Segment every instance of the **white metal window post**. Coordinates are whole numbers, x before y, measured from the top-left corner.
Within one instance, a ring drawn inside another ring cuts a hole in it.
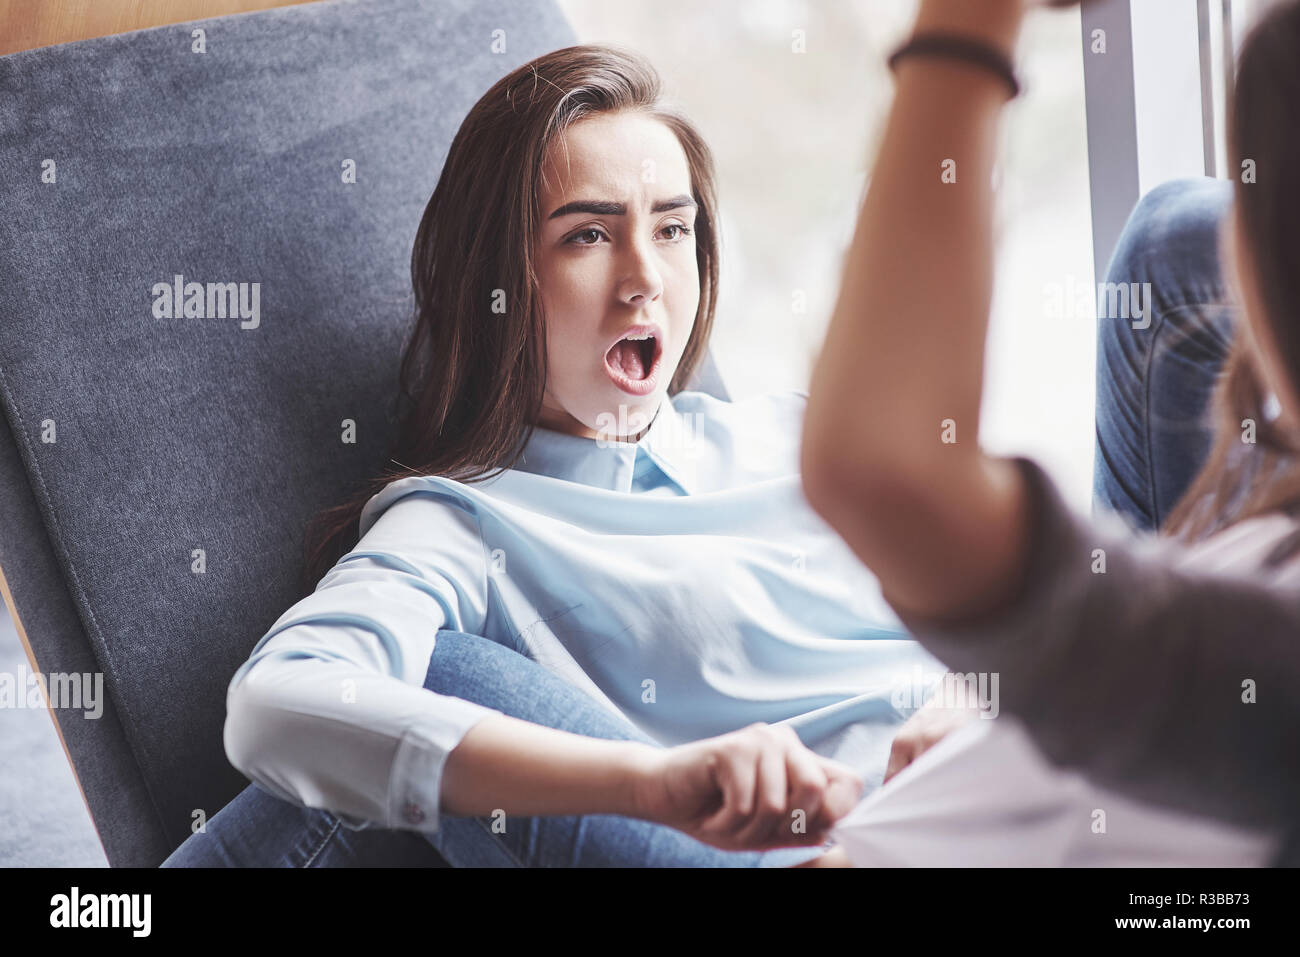
[[[1224,125],[1235,54],[1248,19],[1264,4],[1256,0],[1094,0],[1081,8],[1089,172],[1095,269],[1098,282],[1102,281],[1121,229],[1135,204],[1147,191],[1170,179],[1191,176],[1227,176]]]

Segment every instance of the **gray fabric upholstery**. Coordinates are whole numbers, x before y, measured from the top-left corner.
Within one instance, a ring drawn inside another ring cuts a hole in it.
[[[0,421],[0,562],[15,605],[43,673],[87,674],[99,670],[53,548],[7,421]],[[100,717],[88,720],[78,711],[54,712],[92,819],[105,823],[98,830],[105,857],[132,865],[159,859],[168,852],[142,775],[126,739],[116,711],[110,700]],[[21,734],[15,712],[3,712],[0,734]],[[7,767],[4,774],[27,777],[27,768]],[[8,317],[0,306],[0,335]],[[36,858],[32,864],[51,864]]]
[[[0,560],[41,671],[102,672],[111,703],[99,721],[66,711],[56,713],[109,861],[114,866],[155,866],[189,834],[195,808],[211,816],[248,783],[225,759],[221,737],[227,680],[270,624],[295,600],[304,521],[374,469],[391,439],[390,411],[410,302],[409,257],[415,229],[457,126],[471,105],[500,75],[542,53],[577,41],[553,3],[533,0],[332,0],[79,42],[0,57],[0,403]],[[246,329],[238,318],[154,318],[152,287],[178,274],[197,282],[260,283],[260,325]],[[356,184],[341,183],[342,160],[356,160]],[[190,52],[194,27],[206,32],[206,53]],[[343,419],[356,422],[356,444],[340,441]],[[508,53],[490,51],[495,29],[505,29]],[[56,183],[41,182],[45,159],[55,160]],[[203,574],[191,570],[197,548],[206,556]]]

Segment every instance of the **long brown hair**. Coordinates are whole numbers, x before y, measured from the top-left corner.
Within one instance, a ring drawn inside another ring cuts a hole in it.
[[[694,228],[701,295],[693,329],[668,390],[672,396],[686,385],[706,351],[713,324],[719,273],[714,163],[709,148],[693,124],[663,98],[660,77],[647,60],[632,51],[609,45],[577,45],[554,51],[525,64],[496,82],[471,109],[459,128],[416,232],[411,263],[415,305],[414,323],[401,356],[396,435],[387,464],[346,501],[316,515],[307,526],[302,592],[310,593],[327,571],[359,541],[359,517],[367,501],[393,479],[416,474],[445,476],[465,483],[485,480],[512,466],[525,446],[539,414],[546,383],[545,329],[533,248],[543,217],[539,207],[542,166],[548,145],[574,123],[597,114],[629,110],[658,119],[674,132],[686,156],[698,209]],[[504,315],[492,310],[504,300]]]
[[[1300,128],[1295,121],[1295,104],[1300,101],[1300,3],[1289,2],[1272,9],[1251,32],[1242,45],[1235,88],[1229,110],[1229,145],[1236,167],[1234,196],[1242,257],[1250,263],[1251,281],[1264,315],[1254,317],[1266,331],[1292,394],[1300,394],[1300,219],[1300,185],[1292,170],[1295,156],[1300,152]],[[1201,538],[1234,522],[1300,504],[1300,473],[1297,440],[1265,415],[1268,395],[1244,322],[1239,328],[1212,402],[1216,418],[1215,439],[1207,461],[1169,516],[1163,531],[1190,540]],[[1254,445],[1242,440],[1251,423],[1255,430]],[[1253,166],[1254,177],[1240,175],[1246,160]]]

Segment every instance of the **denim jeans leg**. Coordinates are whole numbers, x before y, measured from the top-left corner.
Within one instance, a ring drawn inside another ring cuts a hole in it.
[[[284,800],[251,783],[206,823],[203,831],[193,833],[162,863],[161,867],[280,867],[303,868],[342,867],[439,867],[447,865],[417,832],[374,828],[351,830],[341,824],[335,816],[322,809],[307,808]]]
[[[721,867],[786,866],[818,856],[823,848],[797,847],[761,852],[726,851],[706,845],[675,829],[645,821],[611,814],[531,817],[496,815],[473,817],[441,816],[440,829],[427,837],[452,866],[589,867]],[[443,630],[438,634],[425,686],[429,690],[471,700],[520,719],[590,737],[656,743],[629,722],[518,651],[484,637]]]
[[[1161,525],[1201,467],[1212,445],[1211,396],[1235,335],[1240,309],[1225,289],[1219,262],[1219,229],[1230,208],[1232,183],[1208,178],[1176,180],[1151,190],[1136,206],[1121,235],[1098,296],[1096,432],[1094,472],[1094,509],[1117,512],[1138,529],[1155,530]],[[1146,303],[1146,314],[1136,318],[1124,303]]]

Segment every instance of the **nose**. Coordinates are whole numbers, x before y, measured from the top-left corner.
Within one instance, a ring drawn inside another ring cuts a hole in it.
[[[619,286],[619,295],[621,300],[631,305],[640,306],[658,299],[663,290],[663,280],[655,262],[655,251],[649,242],[633,242],[629,248],[626,260],[626,273]]]

